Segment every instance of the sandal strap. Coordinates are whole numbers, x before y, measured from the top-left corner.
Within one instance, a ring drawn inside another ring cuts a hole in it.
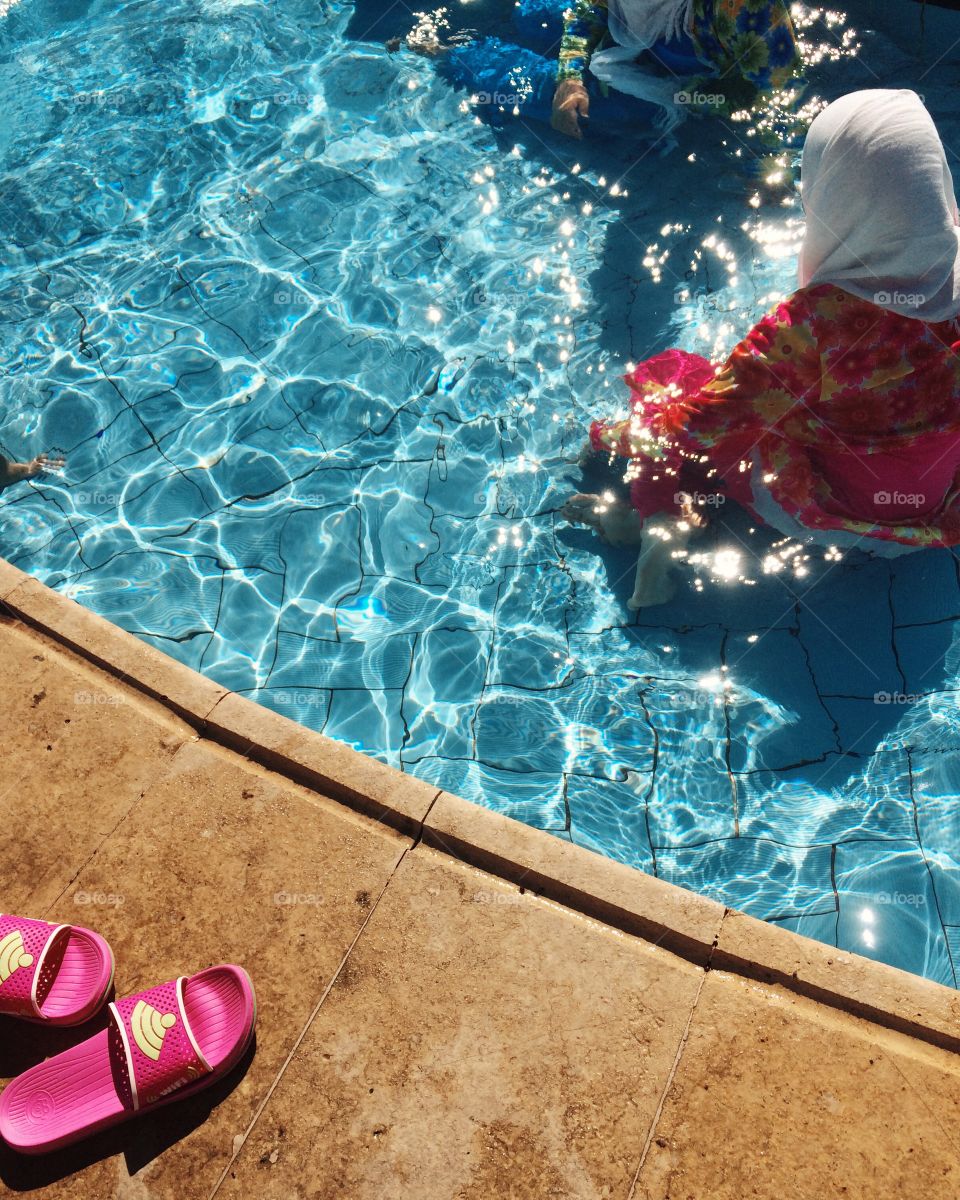
[[[188,1020],[183,1002],[184,976],[108,1005],[111,1017],[110,1043],[117,1069],[115,1077],[123,1103],[137,1112],[212,1070],[199,1048]]]
[[[0,913],[0,1013],[37,1018],[42,1018],[41,1007],[54,981],[59,965],[61,951],[72,929],[71,925],[55,925],[44,921]]]

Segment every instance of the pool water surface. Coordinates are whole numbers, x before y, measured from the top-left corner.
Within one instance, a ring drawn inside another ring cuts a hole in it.
[[[592,136],[580,145],[513,120],[497,131],[422,58],[382,47],[416,20],[404,6],[210,0],[156,4],[22,2],[0,19],[0,207],[7,243],[0,268],[0,450],[14,458],[59,448],[67,469],[0,493],[0,555],[223,685],[448,790],[765,919],[955,986],[960,944],[960,746],[957,558],[946,550],[886,558],[808,551],[721,509],[668,606],[629,613],[634,560],[561,519],[563,501],[583,484],[576,457],[591,418],[618,410],[626,364],[674,344],[719,358],[774,299],[792,290],[802,210],[752,178],[756,141],[746,124],[687,121],[671,149],[656,139]],[[810,21],[813,96],[896,82],[922,91],[954,162],[960,127],[952,102],[960,18],[928,13],[927,42],[860,1],[839,16]],[[450,13],[453,24],[496,30],[510,13],[481,0]]]

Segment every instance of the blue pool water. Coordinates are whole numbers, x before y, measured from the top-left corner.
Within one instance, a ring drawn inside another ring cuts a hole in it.
[[[792,929],[955,985],[960,941],[960,719],[957,714],[959,589],[956,557],[936,550],[894,560],[808,555],[724,512],[672,604],[634,616],[626,610],[634,562],[560,519],[562,501],[583,484],[575,460],[590,418],[617,409],[624,364],[672,344],[719,355],[792,281],[800,208],[755,197],[749,129],[688,122],[671,154],[637,138],[564,142],[542,128],[491,130],[423,59],[386,53],[380,42],[414,23],[404,5],[210,0],[166,4],[24,1],[0,21],[0,205],[5,245],[0,268],[0,449],[17,458],[57,447],[68,455],[66,471],[0,494],[0,553],[49,584],[236,691],[470,799]],[[816,95],[895,81],[923,92],[954,160],[960,125],[951,107],[960,21],[933,12],[921,45],[913,5],[851,4],[848,19],[810,25]],[[483,0],[450,13],[454,23],[496,29],[506,12]]]

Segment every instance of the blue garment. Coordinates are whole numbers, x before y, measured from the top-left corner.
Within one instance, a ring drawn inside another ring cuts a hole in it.
[[[493,125],[502,126],[514,116],[549,123],[556,84],[557,54],[563,31],[563,15],[567,7],[566,0],[522,0],[515,10],[513,25],[528,45],[505,42],[496,37],[485,37],[454,47],[438,61],[438,69],[453,85],[475,96],[474,110]],[[583,80],[590,98],[590,125],[599,132],[606,126],[630,125],[651,127],[660,110],[653,104],[603,87],[588,71]],[[659,43],[647,53],[672,74],[687,75],[702,73],[703,65],[693,53],[693,44],[687,35],[669,44]]]
[[[556,61],[526,48],[490,36],[455,48],[441,60],[440,71],[455,86],[466,90],[474,97],[473,110],[494,125],[503,125],[514,116],[549,123],[556,84]],[[598,81],[590,78],[585,81],[590,100],[590,122],[599,126],[628,123],[650,125],[659,110],[652,104],[612,91],[605,96]]]
[[[681,76],[696,76],[704,74],[706,69],[704,63],[696,56],[693,41],[685,31],[680,38],[669,42],[658,42],[645,53],[669,72]]]
[[[520,44],[547,57],[556,56],[563,33],[563,21],[564,13],[569,6],[569,0],[522,0],[513,10],[512,23],[520,37]]]

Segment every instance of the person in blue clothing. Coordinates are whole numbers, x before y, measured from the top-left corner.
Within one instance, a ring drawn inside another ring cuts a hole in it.
[[[411,50],[436,57],[441,72],[455,86],[468,91],[494,124],[502,124],[512,115],[551,123],[556,130],[579,139],[586,118],[596,127],[631,125],[637,133],[644,127],[662,133],[677,124],[691,110],[727,113],[751,104],[760,95],[784,90],[802,76],[802,64],[785,0],[576,0],[570,9],[562,0],[520,0],[512,18],[518,41],[511,43],[492,36],[469,40],[459,36],[445,46],[430,21],[423,21],[404,41]],[[395,38],[387,48],[398,50],[404,42]]]

